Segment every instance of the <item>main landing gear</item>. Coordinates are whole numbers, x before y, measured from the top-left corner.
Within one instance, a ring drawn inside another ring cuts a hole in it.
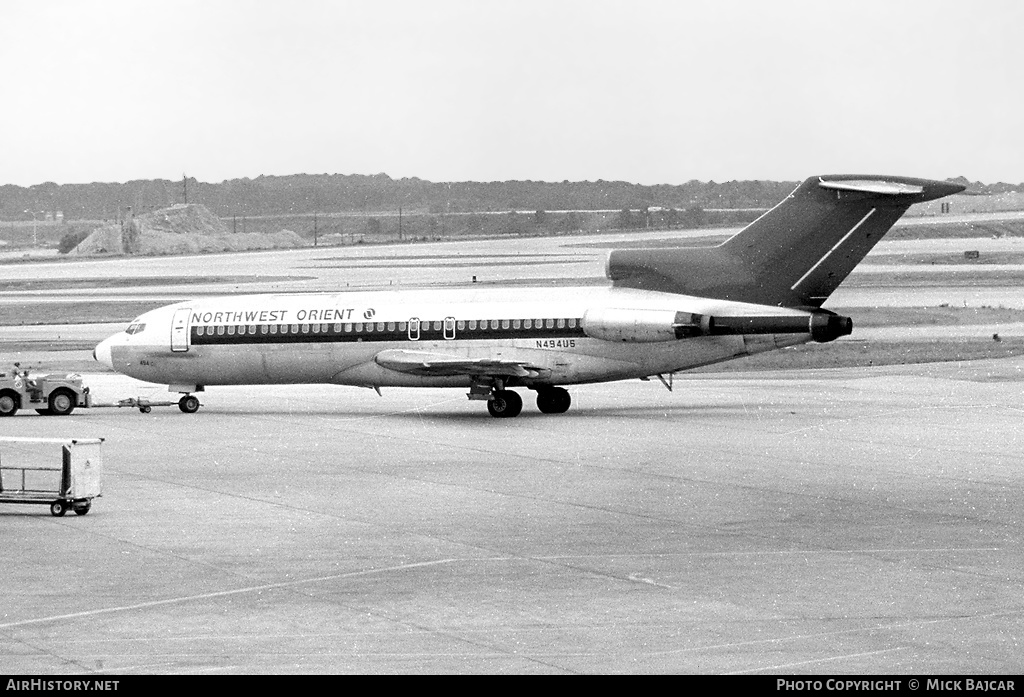
[[[470,399],[486,399],[488,411],[494,418],[509,418],[517,416],[521,413],[523,401],[518,393],[509,389],[505,389],[504,384],[499,381],[489,391],[475,385],[470,394]],[[543,414],[558,414],[566,412],[571,404],[571,396],[564,388],[552,386],[538,387],[536,400],[538,408]]]
[[[500,418],[509,418],[517,416],[521,412],[523,403],[521,397],[515,392],[511,390],[501,389],[494,392],[488,401],[487,406],[489,412],[493,417]]]

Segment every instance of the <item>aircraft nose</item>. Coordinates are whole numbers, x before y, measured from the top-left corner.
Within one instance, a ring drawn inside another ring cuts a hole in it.
[[[95,348],[93,352],[93,356],[95,360],[113,369],[111,354],[111,349],[112,337],[100,342]]]

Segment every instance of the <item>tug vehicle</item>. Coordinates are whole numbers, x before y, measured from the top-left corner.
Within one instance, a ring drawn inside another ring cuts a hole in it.
[[[91,399],[89,388],[83,385],[82,377],[77,374],[50,374],[35,376],[30,376],[28,371],[20,369],[20,364],[16,363],[13,372],[0,372],[0,417],[15,415],[21,408],[34,408],[39,414],[64,416],[72,413],[76,407],[91,407]]]

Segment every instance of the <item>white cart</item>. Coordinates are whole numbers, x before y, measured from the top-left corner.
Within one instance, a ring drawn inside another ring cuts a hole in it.
[[[52,516],[62,516],[70,509],[80,516],[88,513],[93,499],[102,495],[102,438],[85,439],[23,438],[0,437],[0,503],[31,504],[49,505]]]

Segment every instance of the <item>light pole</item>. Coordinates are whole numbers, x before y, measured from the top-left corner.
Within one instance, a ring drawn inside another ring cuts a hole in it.
[[[33,219],[33,247],[36,248],[38,247],[37,234],[37,222],[36,213],[33,211],[25,210],[24,213],[32,215]]]

